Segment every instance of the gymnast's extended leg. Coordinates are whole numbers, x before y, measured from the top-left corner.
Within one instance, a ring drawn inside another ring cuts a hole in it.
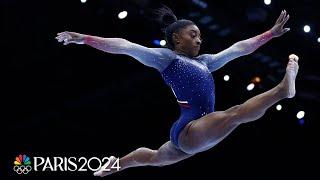
[[[209,149],[215,145],[235,129],[238,125],[256,120],[263,116],[266,110],[277,102],[285,98],[292,98],[295,94],[295,81],[299,66],[298,65],[298,57],[294,55],[295,56],[290,56],[286,71],[285,77],[283,79],[277,86],[266,92],[256,96],[248,100],[244,103],[240,105],[235,106],[225,111],[219,111],[211,113],[195,121],[190,122],[187,126],[181,133],[179,137],[180,148],[185,152],[192,154],[200,152]]]

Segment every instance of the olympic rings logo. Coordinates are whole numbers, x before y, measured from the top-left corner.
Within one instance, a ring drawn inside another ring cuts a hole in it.
[[[14,171],[18,174],[28,174],[32,169],[33,168],[29,165],[26,166],[22,165],[15,165],[13,168]]]

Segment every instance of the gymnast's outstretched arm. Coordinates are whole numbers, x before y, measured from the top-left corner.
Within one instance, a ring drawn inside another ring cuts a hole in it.
[[[65,31],[66,32],[58,33],[56,39],[60,42],[64,41],[64,46],[71,43],[80,44],[85,44],[105,52],[115,54],[123,54],[128,55],[134,58],[143,64],[147,66],[155,68],[161,71],[165,69],[171,62],[172,59],[174,59],[175,55],[171,50],[164,48],[148,48],[121,38],[105,38],[94,36],[86,35],[78,33]]]
[[[289,19],[289,15],[287,15],[286,10],[282,11],[275,24],[271,29],[267,31],[262,34],[256,36],[242,41],[240,41],[234,44],[228,48],[216,54],[205,54],[200,56],[200,60],[204,62],[207,66],[211,72],[212,72],[220,68],[232,60],[239,57],[250,54],[274,37],[278,37],[282,35],[290,30],[289,28],[283,28],[283,27],[288,20]]]

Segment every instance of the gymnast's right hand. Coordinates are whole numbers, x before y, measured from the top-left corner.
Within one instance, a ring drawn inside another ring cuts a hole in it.
[[[57,33],[57,37],[55,38],[59,41],[57,42],[63,42],[61,41],[65,42],[62,44],[67,45],[71,43],[80,44],[84,44],[84,41],[85,35],[83,34],[73,32],[63,31],[65,32]]]

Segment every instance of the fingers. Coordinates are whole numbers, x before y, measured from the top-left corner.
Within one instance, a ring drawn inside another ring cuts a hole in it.
[[[286,10],[283,10],[280,15],[276,22],[276,24],[280,24],[283,25],[287,22],[290,17],[289,14],[287,14]]]
[[[277,23],[279,26],[282,34],[283,34],[289,31],[290,29],[291,28],[287,28],[283,29],[283,26],[286,24],[290,17],[289,14],[287,14],[286,10],[283,10],[277,21]]]
[[[284,11],[282,11],[277,20],[276,23],[280,23],[283,17]]]
[[[66,30],[65,32],[57,33],[57,37],[63,37],[67,35],[68,33]]]
[[[283,10],[280,15],[278,19],[278,22],[276,23],[281,23],[283,20],[286,14],[286,12],[287,11]]]
[[[291,30],[289,29],[291,28],[285,28],[284,30],[283,28],[279,35],[280,36],[281,36]]]
[[[281,24],[281,27],[283,27],[285,23],[289,20],[290,16],[288,15],[287,15]]]
[[[57,42],[61,42],[64,41],[64,45],[66,45],[70,43],[71,43],[72,36],[68,33],[70,32],[64,31],[66,32],[58,33],[56,34],[59,35],[55,38],[59,41]]]
[[[62,35],[61,35],[55,38],[59,41],[57,42],[60,42],[64,41],[67,37]]]
[[[60,40],[63,39],[61,40],[68,38],[72,38],[70,37],[72,36],[67,33],[59,33],[57,37],[56,38],[56,39]]]
[[[63,44],[63,45],[67,45],[71,43],[71,41],[65,40]]]
[[[286,17],[286,13],[287,15],[286,10],[283,10],[282,16],[280,22],[278,23],[282,23]]]
[[[65,34],[62,33],[58,33],[58,36],[55,38],[60,42],[65,38]]]
[[[283,33],[285,33],[291,30],[289,29],[291,28],[285,28],[283,31]]]

